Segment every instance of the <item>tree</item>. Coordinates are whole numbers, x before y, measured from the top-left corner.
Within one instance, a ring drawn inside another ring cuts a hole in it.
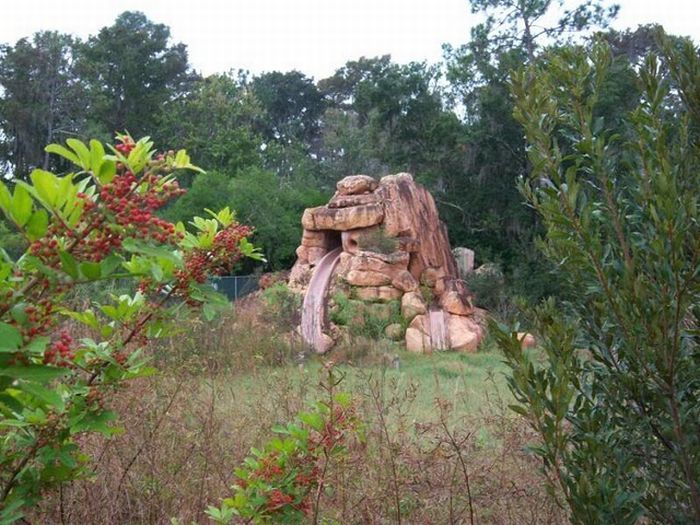
[[[126,129],[135,134],[143,134],[153,128],[159,117],[161,108],[165,103],[181,96],[195,76],[189,69],[186,46],[182,43],[170,45],[170,30],[166,25],[152,23],[143,13],[128,11],[119,15],[112,26],[101,29],[98,35],[91,37],[81,48],[78,71],[88,84],[91,121],[92,127],[89,132],[111,135],[115,130]]]
[[[698,200],[700,186],[700,60],[697,48],[688,40],[679,47],[662,34],[663,60],[650,54],[636,76],[642,88],[641,100],[628,118],[628,134],[611,133],[604,118],[596,115],[596,107],[613,59],[608,47],[597,44],[590,53],[582,49],[561,49],[514,78],[513,89],[517,102],[516,115],[527,133],[532,174],[520,186],[530,205],[541,215],[546,229],[545,252],[574,291],[569,301],[559,304],[549,301],[536,310],[535,317],[546,359],[536,363],[521,348],[514,334],[497,332],[513,374],[509,384],[519,404],[513,408],[527,419],[541,440],[535,449],[550,480],[568,506],[573,524],[653,522],[675,524],[700,522],[700,349],[697,330],[700,320],[700,227]],[[674,88],[665,76],[669,70]]]
[[[176,144],[183,146],[213,171],[233,176],[239,171],[248,167],[261,165],[261,147],[264,141],[261,134],[266,114],[247,86],[245,78],[234,78],[229,75],[213,75],[193,83],[188,93],[164,105],[156,135],[165,145]]]
[[[604,26],[616,12],[616,7],[604,8],[600,1],[578,2],[569,9],[562,8],[564,2],[548,0],[471,0],[471,12],[484,14],[487,20],[473,28],[470,42],[458,48],[446,47],[447,76],[451,86],[451,97],[456,110],[463,114],[466,130],[463,141],[466,153],[463,164],[450,180],[450,202],[455,205],[444,211],[463,243],[474,248],[482,261],[501,263],[513,293],[535,300],[542,296],[557,293],[558,284],[549,274],[549,266],[536,251],[532,250],[533,241],[540,233],[537,215],[524,206],[516,187],[516,180],[527,173],[528,165],[522,127],[512,116],[513,102],[507,85],[511,71],[537,59],[544,45],[559,45],[597,26]]]
[[[13,46],[7,45],[0,47],[0,153],[0,171],[13,172],[17,178],[25,178],[33,168],[41,167],[46,170],[52,167],[50,157],[44,150],[44,145],[53,141],[58,137],[64,138],[76,133],[82,125],[81,100],[83,96],[83,90],[74,68],[75,41],[72,37],[54,32],[38,32],[30,39],[21,39]]]
[[[264,130],[267,139],[279,141],[284,144],[292,142],[298,142],[308,147],[318,134],[320,117],[324,109],[324,102],[323,97],[311,79],[297,71],[293,71],[285,73],[275,71],[262,74],[254,78],[251,83],[251,89],[267,114]]]

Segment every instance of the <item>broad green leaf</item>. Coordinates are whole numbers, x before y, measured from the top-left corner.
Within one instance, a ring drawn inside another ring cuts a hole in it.
[[[79,165],[85,170],[90,170],[90,158],[91,160],[90,152],[86,145],[79,140],[72,138],[65,140],[69,147],[75,151],[79,159]]]
[[[28,393],[62,412],[64,408],[64,403],[62,398],[58,392],[44,387],[37,383],[25,381],[20,381],[17,386],[20,389]]]
[[[111,159],[105,159],[101,165],[98,172],[95,175],[101,184],[107,184],[112,181],[116,174],[116,162]]]
[[[71,277],[75,279],[79,276],[78,266],[76,261],[74,257],[69,253],[63,250],[59,250],[59,258],[60,256],[62,270]]]
[[[92,138],[89,143],[90,149],[90,168],[93,174],[93,175],[97,176],[100,170],[102,164],[104,160],[105,152],[103,145],[98,141]]]
[[[42,237],[46,234],[48,226],[48,212],[44,209],[39,209],[33,213],[27,225],[26,231],[30,240],[36,240]]]
[[[15,186],[11,209],[13,219],[19,226],[23,226],[27,223],[31,216],[33,204],[31,197],[27,189],[22,185],[18,184]]]
[[[77,155],[65,147],[58,144],[51,144],[45,147],[45,151],[49,153],[53,153],[63,157],[75,164],[80,166],[80,160]]]
[[[7,213],[11,207],[12,199],[11,193],[3,181],[0,180],[0,208]]]
[[[68,371],[64,368],[61,368],[35,364],[23,365],[19,365],[0,368],[0,375],[10,377],[17,379],[31,380],[43,382],[48,382],[63,375]]]
[[[22,345],[22,337],[18,330],[14,327],[8,324],[0,322],[0,352],[12,352],[17,350]]]
[[[44,203],[46,205],[51,208],[54,207],[57,199],[57,195],[58,177],[51,173],[40,169],[34,169],[30,175],[30,178],[39,197]]]
[[[101,278],[101,268],[99,263],[86,261],[79,264],[80,273],[86,277],[91,280],[95,280]]]

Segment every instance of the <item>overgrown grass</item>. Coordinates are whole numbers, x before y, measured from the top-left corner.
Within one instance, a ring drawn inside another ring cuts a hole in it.
[[[351,393],[367,430],[365,446],[351,450],[348,461],[329,470],[331,490],[320,501],[323,523],[395,523],[400,516],[403,523],[521,523],[561,523],[563,518],[544,492],[534,458],[524,448],[533,436],[505,407],[510,401],[500,356],[492,350],[475,354],[439,353],[427,356],[407,353],[396,344],[357,337],[324,358],[306,355],[294,339],[261,316],[258,303],[242,304],[235,315],[215,325],[195,323],[177,337],[152,350],[161,371],[156,377],[139,380],[119,394],[117,402],[125,433],[109,441],[93,438],[84,444],[94,455],[93,478],[63,486],[59,492],[48,495],[32,522],[109,524],[138,523],[206,523],[205,507],[230,494],[234,470],[253,448],[271,439],[273,425],[289,421],[312,400],[320,399],[319,381],[330,359],[345,377],[340,388]]]

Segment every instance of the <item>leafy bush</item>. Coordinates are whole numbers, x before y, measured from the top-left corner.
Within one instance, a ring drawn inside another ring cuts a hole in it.
[[[273,431],[281,436],[268,442],[262,450],[252,449],[252,454],[237,471],[233,497],[225,499],[221,508],[210,507],[207,513],[217,523],[228,524],[236,517],[245,518],[247,523],[266,523],[287,524],[307,522],[307,517],[313,516],[313,523],[318,523],[319,504],[323,493],[330,488],[327,473],[331,462],[341,460],[350,442],[362,438],[362,426],[349,395],[335,390],[344,377],[333,371],[332,365],[327,365],[328,374],[323,386],[328,396],[326,400],[315,403],[311,410],[299,413],[297,422],[274,426]]]
[[[606,123],[596,115],[597,98],[611,62],[610,51],[599,43],[589,56],[580,49],[566,49],[549,55],[548,60],[515,77],[512,88],[517,100],[516,116],[526,129],[533,175],[520,186],[531,205],[541,214],[547,231],[544,249],[575,293],[567,304],[544,303],[535,313],[546,361],[538,365],[522,352],[514,334],[497,334],[513,372],[510,386],[520,404],[513,409],[525,416],[542,440],[535,449],[557,493],[566,500],[572,523],[700,523],[700,352],[697,329],[700,310],[700,168],[700,57],[690,41],[674,46],[662,35],[663,61],[650,55],[637,74],[643,92],[637,108],[629,115],[624,136],[606,133]]]
[[[78,440],[86,433],[114,434],[116,414],[108,409],[111,396],[124,381],[153,373],[141,351],[149,339],[166,335],[187,307],[202,308],[206,318],[212,318],[218,306],[228,306],[228,302],[204,283],[208,276],[224,273],[242,257],[261,257],[246,238],[251,229],[236,222],[227,208],[207,219],[194,218],[194,234],[159,218],[154,212],[182,192],[172,172],[176,170],[202,171],[191,164],[185,150],[157,155],[149,139],[136,141],[123,134],[109,156],[100,142],[93,140],[88,145],[70,138],[67,147],[52,144],[46,148],[78,166],[78,172],[61,176],[39,169],[32,171],[29,182],[16,181],[12,191],[0,181],[0,210],[30,244],[24,254],[15,261],[0,247],[0,504],[0,522],[8,523],[22,518],[24,511],[35,504],[46,489],[87,474],[87,458],[81,451]],[[107,302],[93,299],[91,308],[82,303],[75,309],[65,300],[70,289],[92,283],[113,281],[121,278],[139,283],[133,293],[112,294]],[[78,339],[73,328],[80,323],[91,336]]]

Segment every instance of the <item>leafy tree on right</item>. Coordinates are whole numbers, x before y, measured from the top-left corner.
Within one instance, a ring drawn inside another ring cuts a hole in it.
[[[641,91],[637,106],[627,117],[623,133],[615,133],[595,111],[612,63],[610,48],[599,43],[589,51],[569,47],[549,52],[545,59],[513,77],[512,88],[516,101],[515,115],[526,131],[531,174],[519,185],[529,204],[540,214],[547,235],[541,246],[573,292],[569,301],[556,304],[551,300],[537,308],[534,315],[544,357],[539,359],[521,350],[515,334],[506,329],[494,330],[513,372],[509,382],[518,403],[511,408],[526,417],[541,440],[534,450],[541,458],[554,495],[568,506],[573,524],[639,523],[641,519],[659,523],[700,523],[700,350],[698,339],[700,304],[700,141],[700,57],[691,41],[672,40],[660,33],[662,59],[650,54],[635,75]]]

